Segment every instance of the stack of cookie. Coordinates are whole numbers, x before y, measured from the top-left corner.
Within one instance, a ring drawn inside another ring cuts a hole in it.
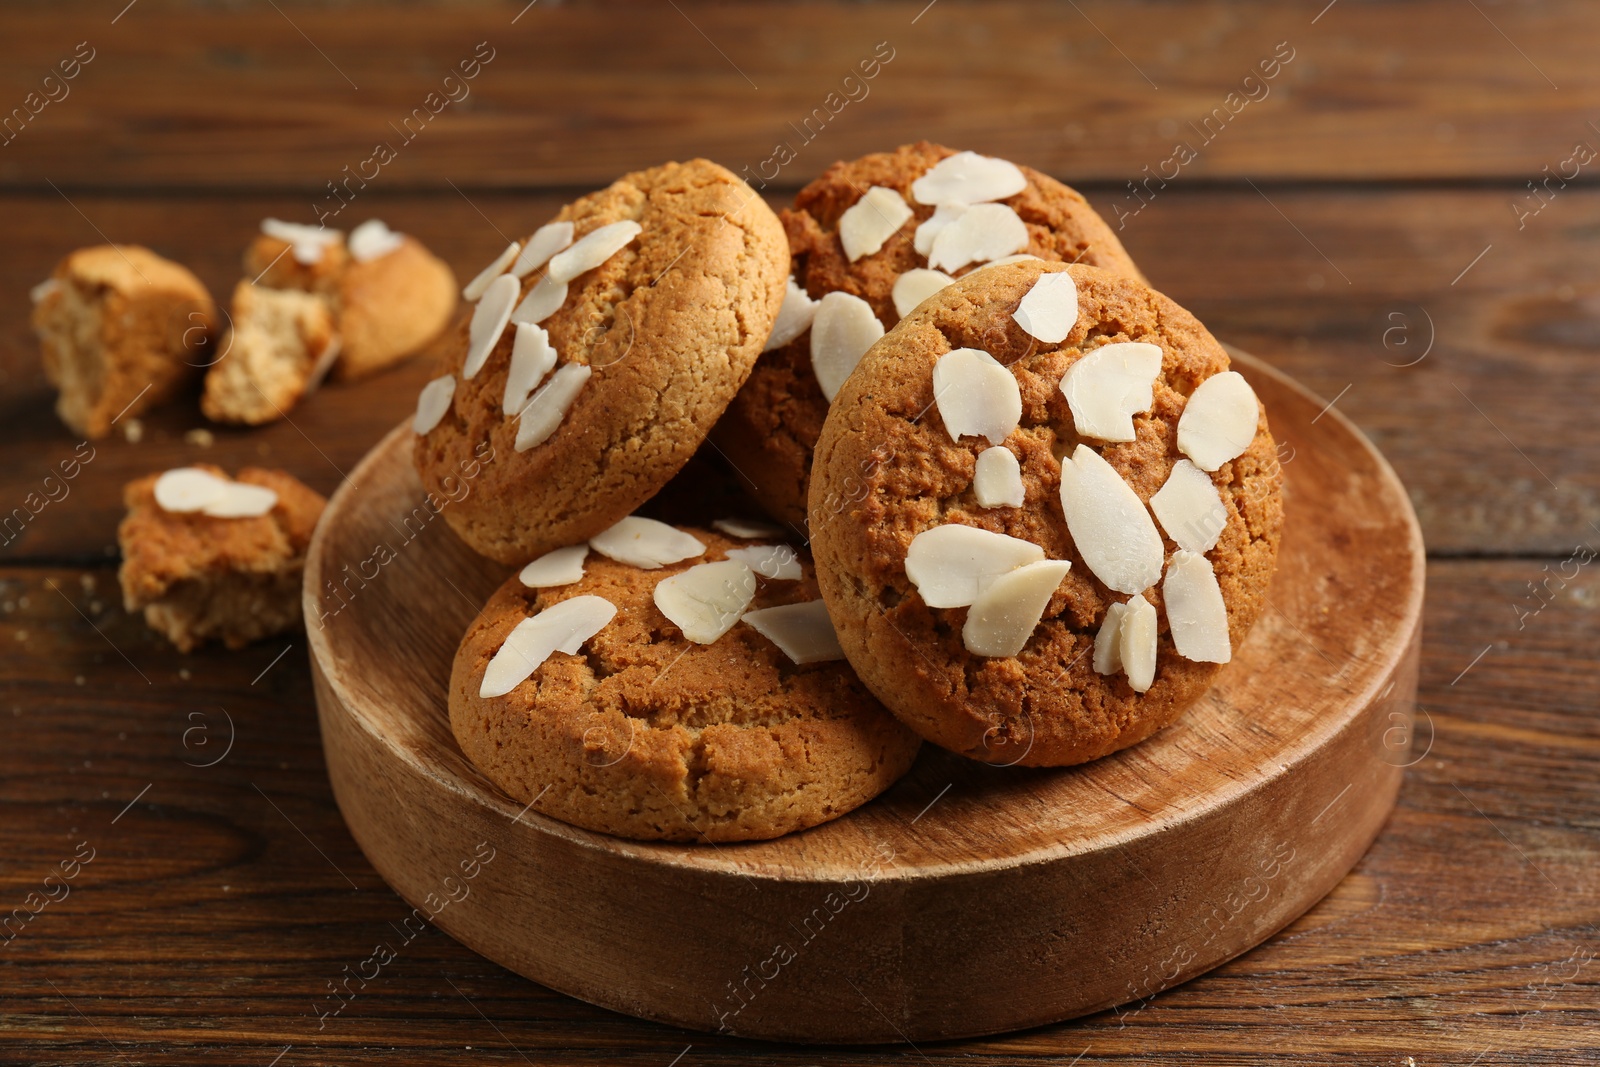
[[[1201,695],[1262,610],[1283,519],[1275,449],[1259,402],[1203,325],[1147,284],[1104,222],[1067,186],[1006,161],[921,143],[830,168],[780,218],[729,171],[703,160],[636,173],[576,202],[492,262],[466,291],[475,304],[441,375],[419,397],[414,455],[424,486],[437,494],[462,463],[484,461],[471,494],[443,514],[467,545],[521,570],[493,596],[458,647],[450,689],[450,722],[465,755],[513,798],[580,826],[637,838],[713,842],[767,838],[830,820],[870,800],[910,767],[922,738],[987,763],[1062,766],[1096,758],[1148,737]],[[703,446],[724,456],[778,526],[709,512],[680,527],[637,514]]]

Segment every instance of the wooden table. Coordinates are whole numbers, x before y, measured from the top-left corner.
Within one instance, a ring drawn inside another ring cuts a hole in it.
[[[144,243],[191,266],[218,295],[232,288],[240,250],[263,214],[303,220],[385,140],[398,151],[354,196],[340,224],[374,215],[421,237],[466,276],[564,201],[633,167],[700,153],[762,176],[775,204],[831,161],[924,136],[1029,162],[1084,188],[1153,280],[1215,330],[1313,386],[1372,435],[1411,490],[1431,551],[1419,735],[1396,815],[1369,854],[1330,897],[1268,943],[1210,975],[1123,1011],[991,1040],[924,1048],[788,1049],[647,1025],[543,990],[429,930],[333,1017],[329,992],[410,910],[369,869],[334,809],[320,754],[302,635],[231,653],[177,654],[119,608],[113,539],[125,479],[189,461],[282,465],[325,492],[412,406],[426,360],[359,386],[326,388],[277,426],[204,439],[193,395],[144,418],[140,438],[96,441],[93,460],[0,551],[0,910],[53,899],[0,943],[0,1059],[17,1062],[237,1063],[490,1062],[555,1064],[1136,1063],[1568,1064],[1600,1058],[1600,743],[1595,553],[1600,546],[1600,423],[1593,410],[1600,329],[1600,65],[1600,21],[1585,0],[1238,3],[1180,0],[1164,3],[600,4],[420,2],[402,6],[98,2],[7,5],[0,17],[0,110],[47,89],[56,96],[0,145],[0,509],[19,507],[79,441],[55,419],[27,321],[27,290],[70,248],[109,240]],[[469,83],[444,79],[475,51],[490,58]],[[93,56],[65,86],[44,77],[73,56]],[[787,166],[768,162],[780,140],[796,149]],[[845,78],[877,53],[875,78]]]

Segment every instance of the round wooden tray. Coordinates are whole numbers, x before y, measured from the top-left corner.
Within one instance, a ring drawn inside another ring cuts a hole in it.
[[[1324,896],[1364,853],[1391,809],[1408,753],[1425,570],[1420,533],[1405,491],[1379,453],[1335,410],[1262,363],[1236,353],[1236,365],[1263,398],[1282,449],[1288,522],[1268,608],[1209,694],[1170,728],[1134,748],[1081,767],[1050,771],[977,765],[927,745],[912,772],[885,795],[838,821],[769,842],[730,846],[637,843],[589,832],[520,809],[464,760],[448,728],[445,687],[458,637],[508,569],[474,556],[427,506],[411,463],[409,426],[385,437],[330,502],[306,563],[305,607],[327,767],[343,817],[375,869],[423,915],[479,953],[548,987],[634,1016],[759,1038],[848,1043],[918,1041],[995,1033],[1059,1020],[1141,999],[1206,971],[1268,938]]]

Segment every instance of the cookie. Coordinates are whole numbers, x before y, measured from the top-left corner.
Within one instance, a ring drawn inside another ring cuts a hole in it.
[[[1260,614],[1274,568],[1283,521],[1281,477],[1265,412],[1222,348],[1192,315],[1136,279],[1087,266],[1017,263],[970,275],[927,300],[868,352],[830,409],[818,446],[809,510],[820,585],[843,647],[863,680],[896,715],[926,738],[958,753],[991,762],[1061,766],[1090,760],[1138,742],[1163,727],[1203,694]]]
[[[329,302],[319,295],[297,289],[278,289],[240,280],[231,301],[230,327],[220,342],[214,362],[206,374],[201,401],[202,412],[212,421],[256,425],[279,420],[318,384],[338,350],[337,328]]]
[[[531,589],[516,575],[496,592],[465,635],[455,658],[448,697],[452,730],[467,758],[516,801],[577,826],[637,839],[724,842],[771,838],[836,818],[878,795],[909,768],[921,743],[871,696],[836,649],[821,651],[793,626],[796,612],[810,616],[825,644],[833,644],[809,559],[780,545],[750,552],[753,543],[710,532],[655,524],[644,529],[688,557],[648,570],[590,551],[565,574],[554,574],[549,559],[533,566],[533,580],[573,579],[566,585]],[[551,620],[564,611],[574,618],[558,635],[572,651],[553,651],[548,640],[507,678],[496,672],[516,655],[507,638],[530,617]],[[696,610],[694,582],[703,581],[734,599],[708,618]],[[775,633],[808,662],[798,663],[763,633]]]
[[[791,249],[793,279],[812,301],[838,291],[862,299],[884,329],[900,321],[895,284],[905,278],[898,302],[907,310],[941,280],[928,273],[931,262],[947,267],[941,273],[958,277],[982,267],[990,258],[951,266],[962,254],[933,248],[930,221],[937,211],[954,215],[954,207],[938,208],[933,200],[960,196],[958,181],[917,184],[944,160],[945,170],[980,157],[924,142],[833,166],[799,192],[792,209],[781,213]],[[755,486],[754,493],[774,516],[803,530],[811,457],[830,403],[813,368],[813,333],[804,328],[795,337],[762,355],[749,379],[717,427],[713,438]],[[1139,272],[1112,231],[1076,191],[1038,171],[999,161],[976,162],[966,175],[981,189],[971,195],[1006,194],[991,202],[1011,209],[1013,242],[976,251],[1030,255],[1052,261],[1081,262],[1140,278]],[[857,231],[849,250],[840,234]],[[808,302],[796,293],[797,315]],[[853,208],[852,225],[842,222]],[[983,210],[1004,216],[998,207]]]
[[[563,208],[554,221],[509,249],[466,287],[477,303],[452,344],[444,375],[428,385],[419,401],[415,461],[425,488],[437,492],[463,461],[492,453],[470,496],[444,513],[455,532],[480,554],[519,564],[547,550],[583,540],[609,527],[656,493],[692,456],[749,373],[781,304],[789,257],[782,228],[769,208],[735,175],[712,162],[697,160],[634,173]]]
[[[106,245],[80,249],[63,259],[50,278],[34,289],[33,327],[40,338],[45,375],[59,390],[56,411],[64,423],[89,439],[105,436],[118,418],[137,416],[174,394],[205,362],[204,346],[215,328],[216,307],[208,291],[189,270],[141,246]]]
[[[326,500],[284,471],[246,468],[232,481],[218,467],[203,465],[144,477],[126,485],[123,499],[129,511],[117,529],[123,560],[118,574],[127,611],[142,613],[146,623],[185,653],[214,638],[233,649],[295,627],[301,620],[301,581],[307,547]]]

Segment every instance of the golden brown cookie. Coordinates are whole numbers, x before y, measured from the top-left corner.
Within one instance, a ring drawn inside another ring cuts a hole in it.
[[[1216,341],[1191,314],[1137,280],[1091,267],[1017,263],[970,276],[932,296],[870,350],[838,395],[821,434],[811,489],[811,528],[821,588],[846,653],[866,684],[907,724],[947,749],[992,762],[1058,766],[1090,760],[1135,743],[1167,724],[1206,690],[1220,667],[1178,653],[1223,659],[1237,647],[1263,608],[1282,526],[1281,478],[1266,417]],[[1064,340],[1053,344],[1031,336],[1014,318],[1041,280],[1064,270],[1075,282],[1077,311]],[[1016,652],[983,645],[1007,629],[1017,638]],[[1115,435],[1119,412],[1134,440],[1114,441],[1079,430]],[[1244,450],[1206,474],[1190,454],[1212,463],[1239,447]],[[1020,507],[1005,503],[1007,482],[1022,495]],[[1060,383],[1079,362],[1069,381],[1079,387],[1070,400]],[[1140,391],[1129,385],[1150,353]]]
[[[66,425],[92,439],[106,435],[116,418],[137,416],[171,395],[205,362],[204,346],[215,328],[216,310],[211,296],[191,271],[140,246],[106,245],[81,249],[64,258],[47,281],[34,289],[33,325],[40,339],[45,375],[59,390],[57,412]]]
[[[683,529],[705,545],[704,553],[649,571],[590,552],[576,583],[534,590],[514,576],[495,593],[463,639],[454,663],[449,699],[452,729],[467,758],[518,802],[581,827],[641,839],[718,842],[765,839],[822,823],[850,811],[883,791],[911,766],[920,742],[875,700],[842,659],[798,664],[744,620],[707,644],[695,643],[656,605],[656,587],[707,563],[727,569],[727,551],[754,544],[699,530]],[[615,614],[570,654],[555,651],[524,680],[502,696],[480,696],[489,664],[521,621],[577,598],[598,598],[615,607]],[[781,554],[800,578],[748,579],[749,611],[815,601],[818,594],[809,558]]]
[[[936,164],[958,153],[927,141],[833,165],[798,193],[793,208],[781,213],[791,249],[793,278],[814,300],[832,292],[849,293],[866,301],[886,329],[900,320],[892,292],[903,272],[929,268],[929,257],[915,248],[917,229],[935,214],[935,205],[918,203],[911,187]],[[714,439],[754,485],[753,493],[775,517],[804,529],[808,479],[813,451],[829,406],[812,369],[811,332],[806,330],[784,345],[763,353],[749,379],[714,431]],[[1027,229],[1024,252],[1050,261],[1079,262],[1099,266],[1137,278],[1142,277],[1113,232],[1077,191],[1034,169],[1019,167],[1026,187],[998,201],[1013,209]],[[851,261],[840,238],[840,219],[875,185],[899,192],[911,215],[877,250]],[[983,266],[977,263],[951,271],[957,277]]]
[[[747,376],[780,307],[789,257],[781,226],[772,211],[735,175],[712,162],[697,160],[634,173],[567,206],[524,249],[536,248],[566,223],[571,245],[517,279],[518,267],[506,259],[452,342],[444,376],[420,399],[415,458],[424,486],[431,491],[486,445],[494,452],[470,495],[445,513],[452,527],[475,551],[504,562],[524,562],[543,551],[590,537],[627,515],[660,489],[690,459]],[[512,376],[513,350],[520,341],[527,359]],[[578,270],[562,290],[550,273]],[[603,259],[592,265],[584,253],[597,248]]]
[[[282,419],[319,381],[338,351],[337,329],[329,302],[319,295],[296,289],[273,288],[241,280],[234,290],[229,318],[231,325],[220,341],[215,359],[206,374],[201,401],[202,412],[212,421],[259,425]]]

